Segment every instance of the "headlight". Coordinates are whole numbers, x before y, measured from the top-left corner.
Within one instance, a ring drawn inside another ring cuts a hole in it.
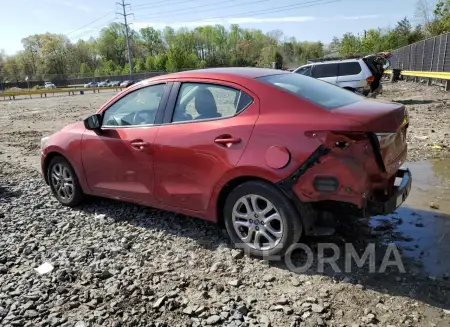
[[[41,138],[40,148],[42,152],[45,146],[47,141],[48,141],[49,137],[50,136],[46,136],[46,137]]]

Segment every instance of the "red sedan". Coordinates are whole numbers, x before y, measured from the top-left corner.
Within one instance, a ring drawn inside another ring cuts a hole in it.
[[[367,99],[346,90],[306,76],[278,70],[251,68],[217,68],[163,75],[140,82],[120,92],[84,121],[70,125],[41,141],[43,175],[54,195],[65,206],[77,206],[87,194],[111,198],[168,210],[217,222],[224,225],[232,241],[254,255],[271,255],[283,253],[303,235],[314,234],[323,212],[344,215],[367,216],[392,213],[407,198],[411,185],[411,175],[408,169],[401,167],[407,154],[406,135],[408,117],[404,105]]]

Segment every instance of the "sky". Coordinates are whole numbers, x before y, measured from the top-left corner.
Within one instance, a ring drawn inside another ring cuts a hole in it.
[[[221,24],[227,26],[237,24],[245,28],[256,28],[266,32],[280,29],[285,37],[295,37],[299,40],[312,41],[321,41],[327,45],[335,36],[341,36],[348,31],[361,35],[370,28],[395,26],[396,22],[406,16],[415,22],[416,0],[227,0],[127,0],[127,11],[134,14],[128,18],[132,28],[137,29],[147,26],[152,26],[161,30],[165,26],[194,28],[202,25]],[[113,0],[0,0],[1,16],[0,25],[2,30],[0,38],[0,49],[11,55],[22,49],[21,39],[30,35],[49,32],[64,34],[74,43],[79,39],[88,39],[92,36],[97,36],[100,30],[113,21],[123,22],[123,17],[114,13],[123,9]]]

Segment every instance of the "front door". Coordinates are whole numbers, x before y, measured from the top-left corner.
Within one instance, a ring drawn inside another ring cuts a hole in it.
[[[168,92],[168,87],[164,83],[139,88],[125,95],[111,105],[103,112],[102,125],[100,132],[86,130],[83,136],[82,143],[82,157],[83,167],[88,184],[93,194],[144,203],[152,203],[154,199],[154,172],[153,168],[154,154],[154,143],[158,127],[155,123],[157,115],[163,108],[162,99],[165,92]]]
[[[207,80],[200,82],[186,81],[182,83],[175,83],[168,102],[167,109],[169,115],[165,115],[165,124],[160,126],[155,142],[155,197],[166,206],[179,207],[195,211],[203,211],[207,209],[213,189],[225,172],[237,164],[243,153],[259,114],[259,106],[258,99],[247,90],[228,82]]]

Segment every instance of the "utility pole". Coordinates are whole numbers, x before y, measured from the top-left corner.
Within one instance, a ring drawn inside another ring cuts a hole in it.
[[[130,5],[129,4],[125,4],[125,0],[121,0],[123,1],[121,3],[117,2],[118,5],[122,6],[123,12],[123,13],[118,12],[115,14],[118,14],[124,17],[124,23],[125,31],[128,59],[130,69],[129,74],[130,72],[130,77],[133,72],[133,68],[131,50],[129,36],[129,26],[127,22],[127,16],[134,15],[131,13],[127,13],[126,10],[126,6]]]

